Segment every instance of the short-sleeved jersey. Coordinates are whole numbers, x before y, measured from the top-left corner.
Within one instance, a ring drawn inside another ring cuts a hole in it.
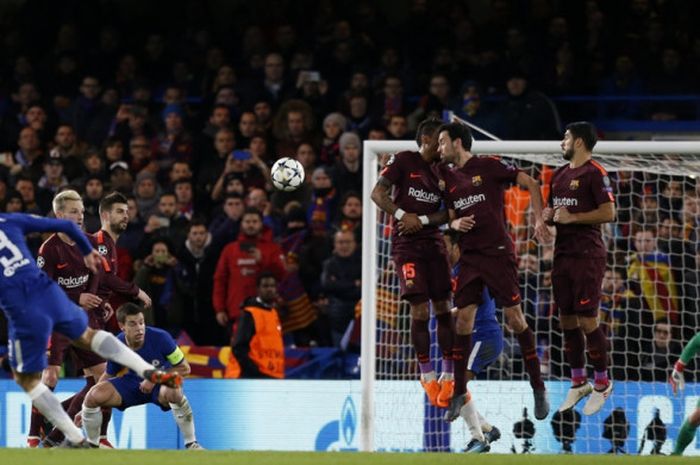
[[[165,370],[180,363],[184,360],[184,355],[170,334],[161,329],[147,326],[142,347],[134,351],[148,363],[161,370]],[[127,371],[122,365],[109,360],[106,369],[106,373],[110,376],[120,375],[124,372],[123,376],[140,377],[132,370]],[[126,344],[125,333],[123,332],[117,336],[120,341]]]
[[[509,164],[491,156],[472,156],[462,168],[456,167],[450,168],[444,165],[440,168],[445,182],[444,198],[448,208],[455,211],[457,218],[474,215],[475,225],[471,230],[461,235],[459,246],[462,252],[476,252],[488,255],[504,255],[513,253],[513,243],[506,229],[504,202],[504,193],[506,186],[514,183],[520,170]]]
[[[24,235],[34,232],[42,232],[57,231],[66,233],[76,242],[80,251],[84,254],[88,254],[92,248],[86,237],[75,224],[70,221],[37,217],[24,214],[0,214],[0,272],[1,276],[0,283],[0,292],[4,289],[17,287],[21,282],[39,278],[43,273],[36,265],[35,261],[26,244]]]
[[[394,188],[394,203],[408,213],[413,213],[419,215],[426,215],[436,212],[441,209],[442,199],[439,178],[434,164],[426,162],[418,152],[405,151],[392,155],[380,175],[393,184]],[[420,238],[425,238],[441,240],[438,227],[426,225],[416,233],[406,236],[398,236],[398,228],[393,228],[393,243],[409,243]]]
[[[580,166],[572,169],[567,164],[557,169],[552,177],[549,206],[553,208],[566,207],[569,212],[574,213],[588,212],[594,210],[603,204],[614,201],[610,179],[602,166],[592,159]],[[600,225],[568,224],[556,224],[557,233],[555,247],[555,255],[568,255],[580,257],[606,257],[607,251],[602,239]]]
[[[58,234],[53,234],[41,245],[37,259],[37,266],[41,269],[64,290],[71,300],[78,304],[80,295],[87,291],[88,286],[91,274],[89,270],[85,265],[82,254],[76,244],[71,245],[62,240]]]

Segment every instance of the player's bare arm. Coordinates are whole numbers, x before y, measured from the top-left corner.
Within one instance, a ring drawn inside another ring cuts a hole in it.
[[[549,226],[554,226],[555,224],[553,219],[554,217],[554,209],[550,207],[545,207],[542,211],[542,218],[545,223]]]
[[[191,368],[189,364],[185,358],[181,362],[176,365],[173,366],[169,369],[166,371],[173,373],[177,373],[184,377],[190,374],[191,370]]]
[[[539,241],[548,242],[552,239],[551,234],[545,223],[543,215],[543,202],[539,184],[534,178],[523,172],[519,172],[517,176],[516,181],[519,186],[528,190],[530,194],[531,204],[536,219],[535,228],[535,236]]]
[[[414,233],[420,230],[426,225],[435,226],[439,226],[448,222],[449,218],[447,210],[442,210],[426,215],[422,215],[420,216],[413,213],[406,213],[398,224],[399,231],[402,235],[406,235]]]
[[[423,225],[427,223],[427,219],[422,222],[420,217],[412,213],[408,213],[397,207],[391,198],[390,193],[392,184],[387,178],[380,176],[372,192],[371,197],[377,206],[383,211],[391,215],[400,222],[398,226],[400,235],[408,234],[412,234],[420,230]]]
[[[553,219],[554,223],[567,224],[578,224],[591,225],[607,223],[613,221],[615,217],[615,207],[613,202],[606,202],[593,210],[585,212],[572,213],[565,207],[559,207],[554,210]]]
[[[449,208],[449,219],[450,229],[460,232],[467,232],[473,228],[475,224],[474,215],[469,215],[461,218],[457,218],[455,210]]]
[[[143,290],[139,289],[139,292],[137,296],[137,299],[141,301],[143,304],[145,308],[150,308],[152,305],[152,301],[150,297]]]
[[[378,207],[383,211],[393,216],[397,213],[398,208],[391,198],[390,195],[392,184],[389,180],[384,177],[380,176],[371,193],[371,198]],[[403,218],[396,218],[400,220]]]
[[[91,310],[97,308],[102,303],[102,299],[98,296],[94,294],[90,293],[80,293],[79,300],[78,304],[83,308],[87,310]]]

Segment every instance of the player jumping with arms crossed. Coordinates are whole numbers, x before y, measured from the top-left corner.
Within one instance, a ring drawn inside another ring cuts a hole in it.
[[[435,165],[439,158],[437,151],[437,130],[441,123],[437,120],[425,120],[418,126],[416,140],[420,148],[418,152],[404,151],[391,156],[372,191],[372,199],[381,210],[394,217],[397,222],[392,231],[392,257],[396,267],[401,288],[401,297],[409,302],[411,314],[411,337],[420,368],[420,380],[432,406],[447,407],[454,388],[452,355],[454,326],[448,303],[450,296],[450,273],[444,243],[438,226],[446,221],[446,212],[440,208],[442,202],[441,191]],[[442,374],[438,380],[430,359],[429,308],[430,300],[437,322],[438,343],[442,352]],[[394,186],[394,198],[389,194]]]
[[[535,236],[543,240],[552,239],[542,217],[542,198],[538,183],[527,174],[493,157],[481,157],[470,154],[472,139],[469,128],[458,123],[448,123],[438,129],[439,152],[444,164],[442,168],[445,184],[444,198],[450,215],[450,228],[462,233],[460,241],[460,270],[454,302],[457,308],[455,343],[453,355],[455,368],[455,391],[444,419],[451,421],[457,418],[462,407],[468,400],[465,376],[467,363],[472,349],[472,335],[477,308],[482,301],[482,292],[485,285],[503,311],[508,325],[513,330],[518,340],[533,390],[535,405],[535,417],[540,420],[548,415],[549,405],[536,351],[534,333],[528,325],[522,312],[516,260],[512,241],[506,229],[504,205],[504,189],[507,184],[516,183],[530,192],[532,209],[536,215]],[[447,164],[455,165],[451,169]]]

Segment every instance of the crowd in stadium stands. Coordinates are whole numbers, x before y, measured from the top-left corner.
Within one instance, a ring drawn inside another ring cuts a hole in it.
[[[148,292],[154,303],[147,322],[178,334],[183,328],[197,345],[228,345],[230,325],[240,316],[240,304],[255,291],[255,274],[269,270],[278,278],[281,315],[287,344],[338,346],[359,312],[361,277],[362,167],[362,141],[369,139],[410,140],[418,123],[447,109],[504,139],[560,139],[561,115],[548,95],[579,94],[619,95],[692,93],[700,79],[700,35],[695,34],[696,2],[639,0],[557,2],[548,0],[471,2],[414,0],[389,20],[382,2],[278,1],[224,3],[176,2],[169,9],[143,4],[159,21],[153,22],[121,5],[26,1],[4,6],[0,78],[0,211],[49,215],[53,194],[69,186],[84,194],[87,232],[99,229],[98,201],[113,189],[128,195],[130,224],[119,240],[120,274]],[[663,380],[679,346],[697,326],[699,189],[683,180],[621,171],[612,178],[620,216],[606,232],[613,267],[606,273],[601,318],[612,341],[614,377]],[[523,192],[511,190],[509,222],[518,241],[525,311],[539,337],[542,352],[551,362],[550,376],[561,376],[563,356],[551,296],[551,249],[528,242],[527,214],[521,210]],[[647,104],[624,101],[602,107],[580,107],[566,118],[684,119],[689,117],[685,104]],[[287,193],[272,189],[269,167],[280,156],[296,157],[306,169],[306,181],[299,190]],[[552,173],[531,168],[542,182]],[[29,244],[36,250],[43,238],[32,237]]]

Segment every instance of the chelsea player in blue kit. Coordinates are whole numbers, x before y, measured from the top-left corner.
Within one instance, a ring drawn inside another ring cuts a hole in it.
[[[0,305],[5,313],[9,326],[9,358],[16,382],[27,392],[36,408],[54,425],[64,433],[67,446],[85,446],[82,431],[76,427],[63,409],[58,399],[41,381],[41,373],[47,366],[46,350],[51,332],[56,331],[65,335],[78,347],[93,351],[102,357],[133,368],[141,376],[155,383],[179,386],[183,379],[177,374],[166,373],[149,364],[108,332],[89,328],[85,311],[71,301],[59,286],[38,268],[28,249],[24,235],[35,232],[63,232],[76,242],[84,257],[85,264],[93,273],[97,272],[100,257],[80,229],[72,221],[42,218],[24,214],[0,214]]]
[[[503,333],[499,322],[496,317],[496,307],[494,299],[489,293],[488,288],[484,287],[482,294],[482,303],[478,306],[475,317],[472,341],[473,345],[467,364],[466,380],[470,381],[474,379],[500,356],[503,346]],[[465,452],[475,453],[489,452],[491,443],[499,439],[501,434],[498,428],[489,424],[483,416],[477,411],[474,399],[467,393],[467,402],[460,408],[460,415],[465,421],[472,435],[472,439],[465,448]],[[460,255],[457,238],[458,232],[451,230],[446,230],[444,235],[449,261],[452,266],[453,283],[455,283],[459,272],[458,260]]]
[[[173,387],[159,386],[141,378],[131,370],[127,371],[120,363],[110,361],[99,383],[92,387],[84,399],[82,411],[82,418],[88,441],[93,448],[98,446],[102,418],[101,407],[115,407],[121,410],[134,406],[153,403],[164,411],[171,410],[177,424],[183,435],[186,449],[203,449],[196,440],[192,409],[181,387]],[[190,367],[183,354],[170,334],[162,329],[146,326],[142,308],[132,303],[127,303],[118,308],[116,313],[119,326],[122,331],[117,338],[139,355],[163,370],[183,376],[189,375]]]

